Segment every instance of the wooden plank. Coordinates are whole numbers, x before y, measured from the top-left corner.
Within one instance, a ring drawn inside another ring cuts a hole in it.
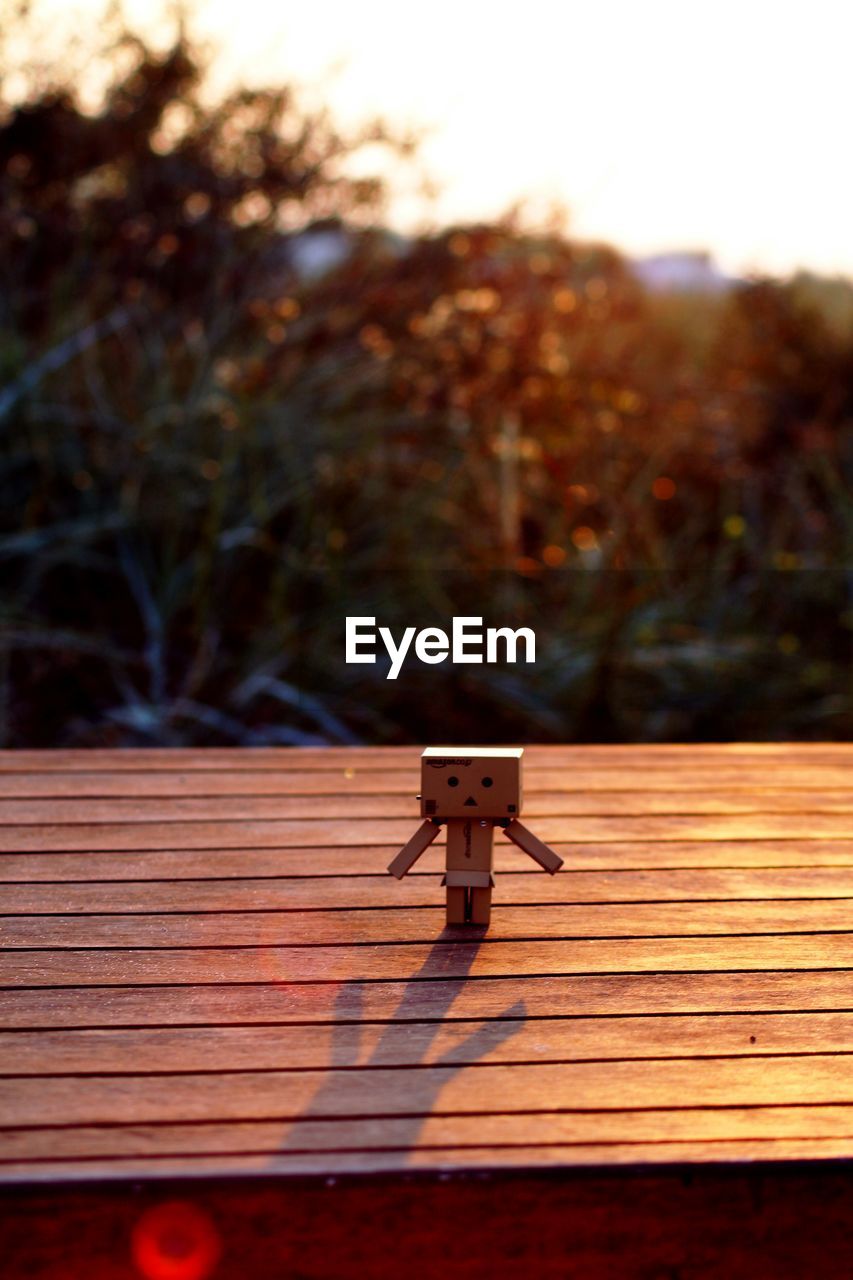
[[[0,751],[0,770],[11,772],[83,771],[160,770],[171,772],[216,768],[249,770],[270,769],[343,769],[361,764],[374,768],[378,764],[394,770],[418,768],[421,746],[264,748],[245,747],[82,749]],[[822,763],[845,766],[853,759],[853,744],[833,742],[736,742],[730,743],[585,744],[544,746],[525,743],[525,762],[531,765],[622,764],[630,767],[648,760],[690,770],[696,765],[748,761],[766,764],[782,761],[792,765]]]
[[[853,1012],[652,1016],[606,1018],[536,1019],[528,1017],[524,1001],[520,999],[513,1017],[489,1021],[489,1042],[482,1044],[483,1019],[445,1021],[311,1025],[263,1027],[207,1027],[82,1031],[0,1032],[0,1076],[164,1073],[206,1070],[214,1062],[219,1070],[329,1069],[345,1055],[359,1063],[383,1066],[437,1063],[447,1056],[455,1062],[467,1062],[472,1051],[479,1062],[548,1062],[727,1055],[759,1056],[792,1053],[853,1053]]]
[[[418,808],[412,796],[384,794],[337,794],[323,797],[322,804],[316,796],[246,796],[12,799],[0,799],[0,825],[9,827],[17,825],[163,824],[180,822],[310,820],[326,822],[335,818],[351,824],[365,820],[400,819],[418,825]],[[565,821],[574,817],[608,817],[631,818],[658,815],[696,816],[743,815],[748,818],[788,814],[802,820],[803,815],[853,814],[853,789],[767,790],[757,787],[738,793],[608,791],[581,793],[572,791],[538,792],[525,799],[524,819]],[[853,820],[848,820],[845,835],[853,835]]]
[[[300,877],[329,879],[363,874],[389,881],[386,867],[399,847],[391,844],[322,849],[294,847],[136,850],[112,852],[84,851],[75,853],[45,852],[0,855],[0,882],[25,884],[41,882],[88,883],[97,880],[192,880]],[[590,844],[555,841],[552,846],[566,859],[568,869],[553,880],[558,884],[582,871],[605,872],[616,877],[642,870],[674,872],[680,869],[807,869],[808,873],[830,867],[853,868],[853,840],[736,840],[606,842]],[[546,878],[511,844],[501,838],[495,842],[495,865],[498,873],[527,875],[541,882]],[[443,846],[437,845],[428,850],[408,877],[396,886],[443,874]]]
[[[769,1159],[778,1162],[841,1160],[849,1154],[850,1136],[708,1141],[504,1147],[458,1147],[305,1152],[243,1155],[226,1150],[213,1156],[133,1157],[108,1161],[98,1155],[93,1161],[51,1159],[42,1164],[31,1160],[0,1165],[0,1182],[32,1186],[92,1181],[96,1169],[98,1178],[181,1180],[197,1178],[230,1180],[260,1175],[292,1177],[310,1175],[328,1179],[349,1174],[400,1175],[423,1172],[445,1176],[466,1171],[522,1170],[529,1176],[539,1170],[621,1169],[654,1169],[656,1165],[671,1166],[676,1160],[686,1177],[692,1165],[704,1166],[710,1162],[736,1161],[743,1164]],[[338,1251],[341,1239],[326,1221],[327,1263],[330,1241]],[[350,1242],[350,1219],[336,1225]],[[499,1274],[500,1257],[492,1257],[490,1275]],[[766,1251],[757,1250],[751,1267],[766,1259]],[[109,1272],[118,1280],[130,1280],[127,1271]],[[252,1276],[269,1275],[272,1280],[278,1273],[253,1269]],[[29,1279],[35,1274],[28,1260],[27,1271],[16,1273]],[[349,1251],[340,1250],[341,1265],[352,1257]],[[814,1271],[786,1273],[794,1280]],[[246,1272],[231,1270],[227,1274],[237,1280]],[[817,1253],[810,1253],[808,1266],[817,1265]],[[825,1256],[826,1240],[820,1240],[820,1257]],[[475,1273],[469,1268],[456,1274],[468,1277]],[[321,1278],[329,1273],[317,1269],[311,1273]],[[279,1228],[271,1238],[280,1244]],[[467,1244],[470,1249],[474,1239],[468,1231]],[[726,1265],[725,1275],[738,1275]],[[735,1250],[731,1260],[744,1257]],[[420,1264],[432,1254],[421,1254]],[[516,1257],[525,1257],[520,1245]],[[360,1268],[359,1275],[371,1274]],[[610,1194],[620,1196],[615,1187]]]
[[[257,771],[226,767],[181,771],[116,769],[111,771],[85,770],[85,757],[79,770],[51,770],[36,773],[0,772],[0,797],[14,799],[141,797],[276,796],[405,796],[411,803],[418,784],[418,769],[376,769],[368,767],[301,770],[286,767]],[[674,769],[669,765],[552,768],[547,766],[531,767],[525,771],[524,786],[526,798],[549,792],[578,794],[607,792],[703,795],[715,792],[747,795],[757,790],[766,793],[849,790],[853,763],[842,765],[815,764],[775,765],[769,771],[765,762],[743,762],[737,765],[696,766],[688,770]]]
[[[471,982],[418,976],[417,980],[302,984],[257,982],[237,986],[178,984],[150,987],[139,986],[34,988],[0,991],[0,1021],[5,1028],[112,1027],[266,1025],[279,1026],[332,1022],[506,1019],[513,1008],[523,1006],[525,1017],[543,1020],[553,1018],[639,1016],[777,1012],[850,1011],[853,1006],[853,988],[848,970],[824,971],[672,973],[484,978]]]
[[[853,969],[853,934],[829,934],[779,937],[667,938],[621,939],[458,942],[427,944],[388,943],[365,946],[255,947],[240,948],[78,949],[10,952],[3,958],[0,986],[134,985],[241,982],[364,982],[435,977],[467,979],[535,974],[743,971]]]
[[[145,880],[7,883],[2,895],[2,915],[203,912],[258,911],[358,908],[386,909],[433,906],[442,898],[438,867],[433,875],[413,874],[398,882],[383,873],[314,878],[308,874],[286,878]],[[565,870],[554,877],[532,871],[501,873],[497,892],[503,906],[537,903],[590,904],[649,902],[747,901],[853,899],[853,867],[799,867],[783,869],[747,868],[629,871],[618,872]]]
[[[453,938],[463,943],[471,936],[465,925],[445,930],[444,894],[439,883],[434,885],[432,906],[388,909],[266,911],[150,914],[0,916],[0,944],[9,951],[28,948],[273,947],[330,947],[395,942],[427,944]],[[721,937],[837,935],[853,948],[850,901],[845,899],[813,899],[805,915],[802,901],[714,902],[710,903],[540,904],[514,906],[502,901],[498,884],[496,899],[499,909],[483,945],[488,948],[508,939],[706,938],[710,941]]]
[[[297,846],[323,848],[384,844],[401,847],[411,835],[413,824],[410,819],[361,819],[357,821],[318,818],[301,820],[180,821],[141,823],[98,823],[25,825],[11,824],[0,827],[0,852],[20,852],[170,849],[205,849]],[[737,840],[773,839],[800,840],[819,838],[851,839],[853,824],[848,814],[677,815],[608,817],[544,817],[536,823],[536,834],[547,843],[632,841]]]
[[[52,1080],[49,1089],[39,1077],[0,1081],[0,1127],[124,1124],[359,1116],[513,1114],[535,1111],[568,1111],[798,1105],[853,1104],[853,1076],[849,1054],[810,1054],[806,1056],[677,1058],[656,1061],[652,1070],[642,1061],[579,1062],[498,1065],[422,1065],[403,1068],[364,1067],[315,1072],[279,1070],[224,1073],[214,1069],[197,1074],[62,1077]],[[477,1033],[484,1047],[493,1033],[489,1023]]]
[[[53,1163],[100,1159],[115,1160],[174,1157],[190,1161],[201,1156],[255,1154],[282,1158],[303,1153],[395,1151],[412,1154],[430,1149],[567,1147],[618,1144],[678,1144],[688,1149],[705,1143],[756,1142],[791,1139],[840,1142],[853,1136],[853,1106],[706,1108],[551,1112],[524,1115],[430,1116],[411,1118],[343,1119],[334,1124],[315,1119],[196,1123],[192,1125],[75,1126],[69,1129],[6,1130],[0,1133],[0,1165],[33,1161]]]

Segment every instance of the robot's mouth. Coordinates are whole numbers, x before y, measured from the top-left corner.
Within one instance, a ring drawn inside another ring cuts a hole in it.
[[[477,803],[473,796],[469,796],[464,803],[464,806],[477,806]]]

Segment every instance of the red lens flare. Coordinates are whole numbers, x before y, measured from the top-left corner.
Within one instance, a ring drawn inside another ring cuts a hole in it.
[[[183,1201],[171,1201],[146,1209],[133,1228],[131,1243],[132,1257],[138,1273],[146,1280],[209,1280],[219,1260],[222,1250],[220,1236],[209,1215],[197,1206]]]

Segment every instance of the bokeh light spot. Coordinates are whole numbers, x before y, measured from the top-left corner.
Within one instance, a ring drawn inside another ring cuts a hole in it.
[[[598,539],[594,530],[588,526],[582,525],[577,527],[573,530],[571,535],[572,541],[576,548],[582,551],[590,551],[598,548]]]
[[[222,1253],[220,1236],[209,1214],[196,1205],[181,1201],[169,1201],[145,1210],[134,1226],[131,1241],[131,1253],[136,1270],[144,1280],[205,1280],[212,1275]]]
[[[568,495],[582,505],[587,505],[595,503],[599,497],[599,491],[596,485],[589,483],[584,484],[576,483],[568,486],[567,491]]]
[[[190,221],[196,221],[205,216],[209,211],[211,207],[211,198],[206,192],[200,191],[194,191],[184,200],[183,209],[186,216]]]
[[[528,263],[530,270],[536,275],[543,275],[552,269],[552,260],[550,255],[543,251],[538,251],[533,253],[529,256]]]
[[[560,314],[568,314],[575,310],[577,303],[577,297],[575,293],[572,289],[565,287],[561,287],[554,292],[553,299],[554,307]]]
[[[645,406],[645,399],[641,394],[630,388],[624,388],[617,392],[614,398],[614,404],[619,413],[630,415],[641,413]]]
[[[672,479],[666,476],[659,476],[654,481],[651,488],[652,494],[655,499],[662,501],[667,501],[674,497],[676,490],[676,486]]]

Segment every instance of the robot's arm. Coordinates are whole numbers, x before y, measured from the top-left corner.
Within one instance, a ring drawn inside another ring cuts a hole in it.
[[[440,824],[429,819],[424,821],[404,847],[396,856],[388,867],[388,872],[400,880],[405,875],[438,835],[440,831]]]
[[[520,848],[542,867],[552,875],[556,873],[563,864],[563,860],[515,818],[504,828],[507,836]]]

